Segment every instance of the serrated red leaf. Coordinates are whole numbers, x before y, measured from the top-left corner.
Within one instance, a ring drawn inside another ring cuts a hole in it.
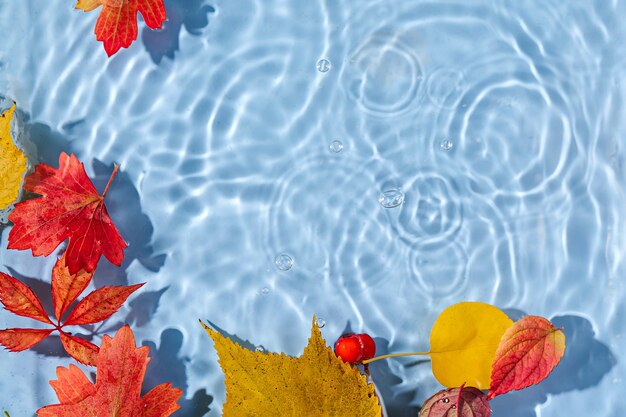
[[[487,400],[486,394],[474,387],[462,387],[458,388],[453,388],[440,391],[425,401],[419,413],[419,417],[489,417],[491,414],[491,409]]]
[[[97,20],[94,32],[97,40],[103,42],[104,48],[109,57],[114,54],[122,47],[128,48],[137,37],[138,30],[137,21],[137,13],[140,12],[149,28],[156,29],[161,27],[166,18],[166,12],[163,0],[78,0],[76,8],[87,12],[96,8],[101,4],[102,10]]]
[[[96,360],[99,349],[96,345],[88,341],[61,331],[60,334],[60,338],[63,346],[67,353],[80,363],[91,366],[96,366]]]
[[[54,329],[40,329],[18,328],[14,328],[12,329],[8,329],[0,330],[0,344],[8,350],[12,352],[17,352],[25,350],[33,346],[38,343],[50,334]]]
[[[134,336],[129,326],[123,326],[112,339],[105,335],[97,359],[96,384],[93,390],[86,385],[85,379],[78,376],[79,370],[70,368],[67,372],[57,371],[58,380],[50,382],[59,398],[60,404],[43,407],[37,411],[38,417],[72,417],[95,416],[154,417],[167,417],[179,408],[177,402],[183,391],[179,389],[171,388],[170,384],[161,384],[144,396],[140,396],[141,388],[145,374],[146,366],[149,361],[147,347],[136,348]],[[80,395],[68,394],[76,380],[79,381]],[[67,401],[62,401],[61,397]]]
[[[85,375],[79,368],[70,363],[69,368],[59,367],[56,370],[57,380],[50,381],[50,384],[54,390],[58,398],[61,403],[72,404],[76,403],[95,393],[96,387]]]
[[[9,218],[15,225],[9,233],[8,249],[30,249],[34,256],[47,256],[62,242],[69,238],[69,242],[66,252],[66,262],[71,274],[75,274],[82,269],[88,272],[93,272],[102,254],[115,265],[120,266],[123,259],[123,249],[127,246],[111,220],[104,204],[104,197],[108,189],[108,185],[101,197],[86,174],[83,164],[74,155],[60,154],[58,170],[42,163],[37,165],[34,172],[25,177],[23,189],[42,196],[16,204]],[[112,174],[109,186],[115,174],[116,170]]]
[[[47,324],[52,324],[39,299],[32,291],[29,287],[18,280],[6,274],[0,272],[0,301],[8,311],[20,316],[28,317]]]
[[[65,253],[57,261],[52,271],[52,297],[56,319],[61,320],[62,315],[67,309],[77,298],[81,294],[92,279],[93,274],[82,270],[74,275],[71,274],[65,262]]]
[[[143,283],[129,286],[111,286],[103,287],[92,292],[79,302],[63,325],[71,325],[92,324],[106,319],[116,312],[132,293],[144,285]]]
[[[547,377],[552,370],[559,362],[565,351],[565,336],[562,331],[554,327],[550,321],[542,317],[534,316],[526,316],[513,324],[504,334],[497,350],[492,370],[491,387],[488,395],[489,399],[513,390],[519,390],[538,383]]]

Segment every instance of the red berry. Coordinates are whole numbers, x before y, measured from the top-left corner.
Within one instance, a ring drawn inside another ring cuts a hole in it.
[[[356,336],[359,340],[361,344],[362,348],[362,352],[361,361],[370,359],[374,357],[376,352],[376,345],[372,337],[365,333],[361,334],[357,334]]]
[[[363,346],[356,334],[347,334],[340,337],[336,342],[334,347],[335,353],[338,356],[346,362],[351,363],[357,363],[361,361],[363,349]]]

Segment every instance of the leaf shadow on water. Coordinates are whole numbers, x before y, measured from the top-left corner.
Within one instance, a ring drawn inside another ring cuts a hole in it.
[[[152,60],[155,64],[159,64],[165,56],[174,60],[175,52],[179,50],[179,43],[180,33],[183,26],[192,35],[197,36],[201,34],[200,30],[209,24],[209,14],[214,13],[215,8],[205,3],[205,0],[165,0],[165,5],[167,13],[167,20],[165,21],[162,29],[154,30],[145,27],[142,32],[142,41]]]
[[[165,262],[166,254],[155,254],[151,241],[154,229],[151,220],[142,210],[140,196],[128,174],[121,169],[117,174],[106,199],[107,210],[128,246],[124,251],[124,260],[119,268],[102,258],[92,280],[97,288],[107,285],[128,285],[127,270],[134,261],[138,262],[149,272],[158,272]],[[24,116],[26,137],[36,146],[38,160],[54,167],[58,167],[58,160],[60,152],[72,153],[77,151],[73,137],[79,137],[87,128],[84,118],[66,123],[62,126],[63,133],[54,130],[42,123],[32,123],[28,121],[28,116]],[[131,309],[124,321],[131,325],[142,326],[148,323],[158,308],[160,299],[168,286],[155,291],[143,290],[131,299],[128,305]],[[94,175],[91,179],[97,190],[103,191],[114,167],[113,163],[108,165],[96,159],[92,159],[92,167]]]
[[[519,391],[514,391],[495,398],[491,403],[494,417],[504,416],[511,417],[537,417],[536,407],[546,402],[549,396],[574,391],[580,391],[597,385],[616,363],[616,358],[608,347],[596,339],[594,330],[590,321],[583,317],[571,315],[555,316],[551,321],[557,327],[562,327],[565,334],[567,347],[564,356],[559,364],[547,378],[539,384]],[[505,312],[515,320],[524,315],[514,310]]]
[[[179,403],[182,407],[172,416],[199,417],[204,416],[209,410],[209,405],[213,402],[213,397],[207,394],[205,389],[196,390],[191,399],[186,399],[188,389],[186,369],[186,365],[191,359],[179,355],[185,338],[178,329],[168,328],[161,333],[159,347],[153,341],[144,341],[141,345],[150,347],[150,360],[148,364],[142,390],[142,395],[163,382],[171,382],[173,386],[184,390]]]

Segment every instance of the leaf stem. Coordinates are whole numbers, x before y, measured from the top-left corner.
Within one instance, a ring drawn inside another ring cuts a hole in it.
[[[362,362],[364,365],[378,360],[390,358],[395,357],[416,356],[423,355],[427,355],[431,353],[429,352],[405,352],[407,353],[402,353],[388,354],[379,356],[366,360]]]
[[[109,179],[104,191],[102,195],[103,199],[105,197],[113,181],[113,180],[117,173],[119,169],[119,165],[118,164],[114,164],[114,168],[112,173]]]

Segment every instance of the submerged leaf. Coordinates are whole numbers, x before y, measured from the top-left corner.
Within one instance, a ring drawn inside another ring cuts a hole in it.
[[[487,395],[475,387],[466,387],[462,386],[459,388],[453,388],[440,391],[425,401],[419,413],[419,417],[489,417],[491,414],[491,409],[487,400]]]
[[[355,368],[338,358],[324,340],[314,318],[309,342],[302,356],[294,358],[283,354],[255,352],[246,349],[203,324],[205,329],[214,342],[225,377],[226,389],[226,401],[223,407],[223,417],[246,416],[303,416],[307,415],[381,417],[381,408],[373,386],[367,383],[366,377]]]
[[[492,372],[492,383],[488,397],[491,399],[497,396],[513,390],[519,390],[538,383],[547,377],[554,367],[558,364],[565,352],[565,336],[562,331],[554,327],[550,321],[542,317],[534,316],[526,316],[518,321],[506,331],[497,350]]]
[[[82,269],[88,272],[94,271],[102,254],[114,264],[120,266],[124,256],[122,251],[127,246],[112,222],[103,201],[109,186],[100,196],[85,171],[83,164],[74,155],[60,154],[59,161],[59,168],[55,169],[45,164],[40,164],[35,167],[35,171],[25,177],[24,190],[41,195],[42,197],[17,203],[9,218],[15,225],[9,232],[8,249],[31,249],[34,256],[47,256],[63,241],[70,238],[65,257],[70,274],[76,274]],[[117,169],[111,175],[111,181]]]
[[[183,391],[173,387],[168,383],[159,385],[144,396],[140,396],[148,359],[148,347],[136,347],[134,336],[129,326],[123,326],[112,339],[105,335],[97,359],[96,384],[92,384],[79,369],[72,365],[68,368],[57,367],[57,380],[50,382],[61,404],[44,407],[37,411],[38,417],[122,416],[127,417],[168,417],[180,407],[177,403]]]
[[[18,199],[24,175],[28,168],[27,159],[23,151],[16,146],[11,134],[11,124],[16,106],[13,103],[12,107],[0,115],[0,210],[5,210]]]
[[[441,313],[433,325],[430,336],[430,354],[432,361],[433,374],[440,383],[447,387],[457,387],[464,384],[481,389],[488,389],[491,384],[491,370],[498,346],[503,334],[513,323],[502,311],[491,305],[478,302],[462,302],[451,306]]]

